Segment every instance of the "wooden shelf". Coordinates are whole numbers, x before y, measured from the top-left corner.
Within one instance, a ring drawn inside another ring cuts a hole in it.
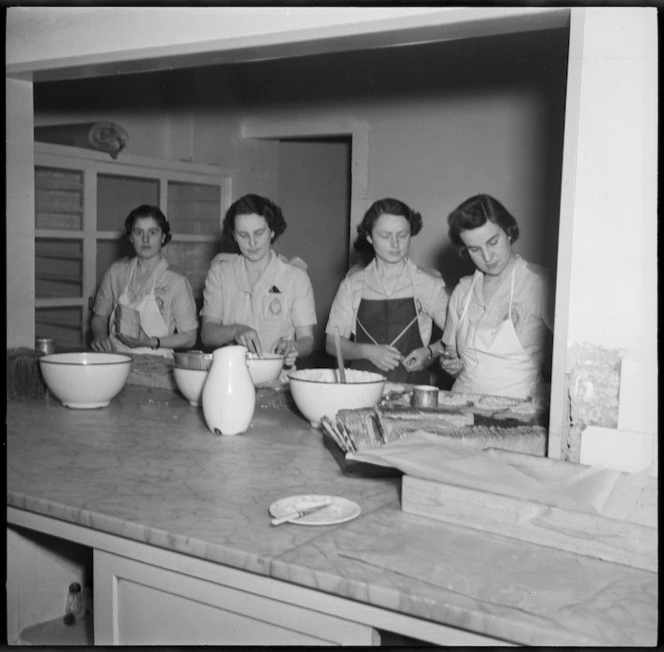
[[[93,622],[90,616],[86,617],[70,626],[64,624],[62,617],[27,627],[21,633],[18,645],[35,646],[92,646],[94,642]]]

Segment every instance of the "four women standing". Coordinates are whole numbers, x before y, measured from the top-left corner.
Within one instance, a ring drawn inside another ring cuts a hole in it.
[[[371,205],[358,228],[357,249],[373,251],[373,259],[363,269],[352,269],[342,281],[331,308],[326,329],[326,352],[335,355],[334,333],[339,335],[343,356],[354,368],[377,371],[393,382],[429,383],[428,365],[442,353],[441,367],[456,378],[453,391],[527,398],[537,392],[542,380],[541,369],[547,358],[547,336],[552,329],[548,278],[544,269],[522,259],[511,250],[520,232],[516,220],[501,203],[486,194],[468,198],[448,216],[449,238],[476,266],[474,275],[462,278],[449,299],[440,273],[420,268],[408,258],[410,240],[423,228],[421,215],[397,199],[384,198]],[[287,367],[312,352],[316,320],[313,288],[302,263],[295,264],[276,254],[271,246],[287,225],[279,207],[268,199],[250,193],[233,202],[224,219],[222,232],[236,242],[239,254],[218,254],[212,262],[205,283],[201,338],[204,345],[214,348],[235,342],[258,354],[270,351],[284,354]],[[143,205],[131,212],[125,223],[126,233],[136,252],[136,258],[115,262],[105,275],[96,298],[92,317],[93,349],[167,354],[174,348],[190,348],[195,344],[197,323],[191,288],[185,276],[169,268],[160,250],[171,239],[169,225],[159,208]],[[132,309],[140,318],[140,328],[133,337],[118,329],[117,309]],[[434,322],[443,332],[442,341],[431,341]]]

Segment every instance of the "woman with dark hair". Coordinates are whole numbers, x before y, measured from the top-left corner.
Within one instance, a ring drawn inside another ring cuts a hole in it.
[[[144,204],[131,211],[125,221],[125,236],[135,250],[135,257],[118,260],[107,270],[96,294],[91,322],[93,337],[91,348],[96,351],[108,351],[155,354],[170,357],[174,348],[189,348],[195,344],[198,325],[195,303],[190,283],[184,274],[171,267],[162,254],[162,248],[171,240],[170,225],[159,207]]]
[[[339,333],[343,355],[354,368],[375,371],[384,375],[392,382],[429,383],[428,365],[443,351],[440,341],[429,346],[434,321],[442,330],[444,326],[448,296],[440,273],[419,268],[407,258],[411,237],[419,233],[423,225],[421,215],[396,198],[386,198],[374,202],[358,227],[358,241],[355,247],[360,251],[372,248],[373,260],[363,269],[352,268],[340,285],[332,305],[326,329],[326,350],[331,356],[335,354],[334,329]]]
[[[312,285],[301,260],[288,261],[274,252],[271,244],[286,230],[286,222],[279,207],[268,199],[254,194],[248,194],[235,201],[228,210],[223,221],[223,233],[237,244],[240,254],[219,254],[213,259],[205,281],[204,304],[201,311],[202,323],[201,340],[207,347],[219,347],[233,342],[246,346],[249,351],[259,354],[268,351],[284,354],[286,366],[292,366],[298,356],[310,355],[314,342],[313,327],[316,323],[315,305]]]
[[[526,398],[540,393],[543,387],[542,368],[548,363],[550,333],[553,329],[552,311],[549,302],[553,295],[549,290],[548,276],[544,268],[526,261],[514,252],[512,246],[520,234],[516,220],[499,201],[485,193],[467,199],[448,215],[449,237],[464,255],[468,255],[477,269],[473,275],[462,278],[450,297],[447,320],[442,340],[446,348],[440,363],[444,370],[457,378],[452,391],[521,398]]]

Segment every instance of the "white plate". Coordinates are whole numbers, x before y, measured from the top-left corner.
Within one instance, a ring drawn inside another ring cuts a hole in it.
[[[269,510],[272,517],[278,518],[286,515],[326,501],[330,501],[330,505],[317,511],[292,520],[290,522],[303,525],[328,525],[342,523],[353,519],[360,515],[361,509],[357,503],[341,497],[325,495],[299,495],[280,499],[270,505]]]

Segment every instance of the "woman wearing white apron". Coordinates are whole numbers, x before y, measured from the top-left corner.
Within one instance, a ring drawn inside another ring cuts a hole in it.
[[[457,378],[452,391],[520,398],[527,398],[540,393],[545,381],[542,371],[549,361],[552,324],[548,275],[542,267],[527,262],[512,251],[512,245],[519,236],[519,228],[515,219],[500,202],[487,195],[477,195],[465,201],[448,216],[450,240],[468,254],[477,269],[474,274],[463,278],[453,292],[448,307],[448,318],[442,340],[447,350],[441,359],[441,368]]]
[[[384,374],[390,382],[421,384],[429,384],[429,364],[443,351],[439,341],[429,347],[433,321],[442,329],[445,324],[447,297],[444,281],[439,273],[419,268],[408,259],[409,240],[422,229],[422,216],[398,199],[384,198],[373,203],[358,227],[358,239],[355,246],[359,251],[371,251],[372,259],[364,269],[351,269],[340,285],[332,305],[326,329],[326,351],[331,355],[335,354],[334,332],[339,333],[342,352],[350,367]]]
[[[96,295],[91,323],[93,339],[90,347],[97,351],[110,351],[171,356],[174,348],[191,348],[195,343],[198,324],[194,298],[188,278],[170,266],[161,253],[162,248],[171,238],[170,227],[160,208],[143,204],[133,210],[125,220],[125,234],[137,253],[134,258],[116,261],[106,272]]]
[[[257,353],[274,352],[284,355],[284,365],[290,368],[295,362],[297,357],[312,354],[314,343],[313,327],[317,322],[312,284],[306,271],[306,264],[298,258],[290,262],[272,250],[272,244],[285,230],[287,225],[280,208],[268,199],[254,194],[248,194],[235,201],[228,209],[223,222],[223,234],[237,244],[239,254],[220,253],[213,259],[205,281],[204,302],[201,312],[202,320],[201,339],[204,345],[214,348],[234,343],[246,346],[249,351]]]

